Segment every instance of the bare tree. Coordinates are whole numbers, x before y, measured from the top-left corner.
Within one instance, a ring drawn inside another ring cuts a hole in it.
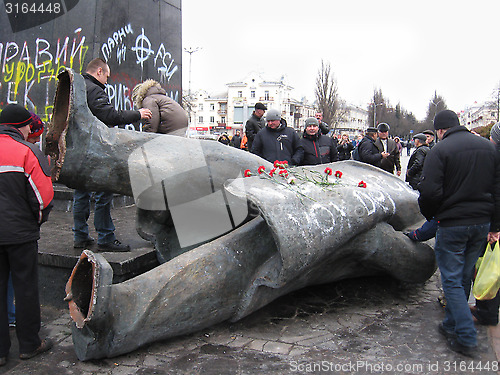
[[[345,115],[345,111],[340,110],[341,106],[341,101],[338,94],[338,86],[331,69],[330,63],[324,63],[322,60],[320,69],[316,79],[316,88],[315,92],[318,111],[323,112],[323,121],[330,125],[331,129],[336,129],[339,123]]]

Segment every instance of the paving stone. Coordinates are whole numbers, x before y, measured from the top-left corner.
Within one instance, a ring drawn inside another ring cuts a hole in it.
[[[263,346],[263,351],[269,353],[279,354],[283,354],[285,355],[289,353],[293,346],[293,345],[288,344],[279,342],[269,341]]]
[[[332,333],[328,333],[322,335],[304,340],[298,341],[297,344],[303,346],[311,347],[325,342],[329,340],[331,340],[335,337]]]
[[[143,366],[148,367],[156,367],[161,366],[159,367],[166,365],[170,360],[169,358],[165,356],[153,355],[148,355],[144,358],[143,365]]]
[[[310,349],[310,348],[303,346],[294,345],[290,351],[288,355],[291,357],[298,357],[303,355],[309,351]]]
[[[229,347],[238,348],[244,347],[246,345],[252,341],[252,339],[251,338],[238,336],[233,341],[228,344]]]
[[[140,370],[137,368],[126,366],[118,366],[112,370],[110,374],[113,375],[135,375]]]
[[[262,351],[264,346],[268,341],[266,340],[255,339],[250,342],[249,343],[246,347],[249,349],[253,350]]]
[[[289,336],[284,335],[280,337],[280,341],[287,343],[296,344],[300,342],[326,335],[329,332],[314,330],[316,331],[309,331],[303,332],[305,333],[301,335]]]

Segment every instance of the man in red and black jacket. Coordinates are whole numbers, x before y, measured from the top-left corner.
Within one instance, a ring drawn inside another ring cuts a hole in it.
[[[319,127],[318,119],[310,117],[305,122],[305,128],[302,139],[300,141],[304,151],[304,156],[301,165],[314,165],[328,163],[338,161],[338,150],[334,144],[333,139],[322,134]]]
[[[0,198],[0,366],[5,365],[11,344],[9,334],[9,326],[7,312],[7,286],[9,273],[11,273],[15,293],[16,307],[16,332],[19,343],[20,359],[28,359],[49,349],[52,345],[51,340],[40,340],[39,333],[41,323],[38,287],[38,247],[37,242],[40,236],[40,225],[48,218],[54,193],[47,159],[35,145],[26,141],[30,132],[31,114],[21,105],[7,105],[0,114]]]

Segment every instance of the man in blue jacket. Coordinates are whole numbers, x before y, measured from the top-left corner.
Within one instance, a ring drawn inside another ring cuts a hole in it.
[[[269,109],[266,115],[267,124],[265,128],[261,129],[255,138],[252,147],[251,152],[273,163],[277,160],[282,161],[286,161],[291,165],[299,165],[302,160],[304,152],[297,134],[295,130],[281,123],[281,113],[276,109]]]
[[[435,246],[436,259],[440,270],[443,289],[447,301],[444,320],[438,327],[439,332],[447,338],[449,346],[452,350],[468,356],[475,357],[477,349],[477,334],[468,302],[474,266],[483,249],[486,238],[491,242],[498,241],[500,228],[500,166],[495,148],[492,143],[471,133],[464,127],[460,125],[458,117],[453,111],[445,110],[438,113],[434,120],[434,127],[440,141],[428,153],[426,157],[421,181],[418,187],[420,194],[419,200],[420,210],[427,220],[434,218],[438,221]]]

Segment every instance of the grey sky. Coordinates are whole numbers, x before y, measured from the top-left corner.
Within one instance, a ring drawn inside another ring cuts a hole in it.
[[[374,88],[379,88],[394,106],[398,103],[421,119],[425,116],[428,103],[435,91],[444,97],[450,109],[459,111],[474,103],[488,100],[500,81],[500,59],[498,29],[500,21],[500,1],[426,0],[413,1],[403,0],[329,0],[291,1],[287,0],[247,1],[223,0],[183,0],[183,47],[201,47],[192,57],[191,90],[201,88],[211,92],[223,92],[226,83],[240,80],[253,71],[262,73],[263,78],[278,79],[284,74],[287,83],[294,87],[294,97],[314,100],[315,79],[322,60],[330,63],[338,83],[341,97],[351,103],[365,107],[370,102]],[[184,53],[183,85],[187,90],[189,77],[189,54]]]

